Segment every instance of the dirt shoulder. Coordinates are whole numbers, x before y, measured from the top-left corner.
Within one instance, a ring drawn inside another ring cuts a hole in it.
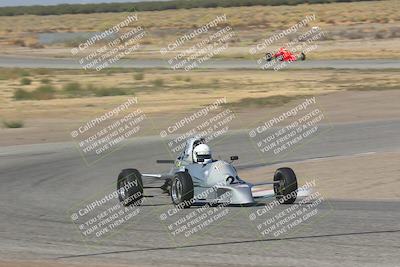
[[[125,101],[127,97],[117,97],[108,103],[103,104],[108,108],[99,108],[101,104],[92,104],[98,107],[85,107],[86,103],[72,102],[70,106],[61,100],[51,100],[47,106],[32,103],[32,110],[28,110],[16,112],[27,114],[22,116],[26,124],[21,129],[0,128],[0,146],[40,143],[71,141],[70,131],[90,119],[97,114],[103,113],[119,103]],[[319,106],[323,111],[328,123],[351,123],[382,120],[397,120],[400,116],[400,110],[397,105],[400,97],[400,90],[388,90],[386,91],[350,91],[333,93],[322,95],[317,95],[316,99]],[[185,99],[177,100],[183,96],[176,95],[177,98],[169,98],[165,99],[146,96],[140,98],[145,104],[141,106],[149,119],[144,121],[142,135],[158,135],[160,130],[180,118],[197,110],[215,99],[228,95],[216,93],[212,96],[207,95],[204,99],[196,101],[190,105],[186,105]],[[252,127],[276,114],[287,111],[295,106],[302,99],[297,99],[277,107],[254,107],[234,109],[237,118],[230,124],[230,129],[247,129]],[[199,97],[195,94],[187,94],[187,99]],[[237,96],[227,97],[228,101],[233,98],[239,100]],[[92,101],[105,101],[105,98]],[[153,110],[160,106],[161,111]],[[175,101],[174,108],[171,104],[171,101]]]
[[[369,153],[350,156],[341,156],[330,158],[313,159],[294,163],[290,163],[290,167],[294,169],[299,180],[300,185],[304,184],[315,179],[316,183],[316,190],[326,199],[355,200],[400,200],[400,169],[398,165],[400,158],[400,152],[389,152],[387,153]],[[252,180],[251,177],[272,177],[274,171],[277,166],[268,166],[244,171],[240,174],[248,178],[254,182],[261,182],[262,179],[256,179]]]

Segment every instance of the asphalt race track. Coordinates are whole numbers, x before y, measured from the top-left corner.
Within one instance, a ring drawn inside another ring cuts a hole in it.
[[[305,69],[323,68],[342,69],[387,69],[400,68],[400,60],[380,59],[375,60],[317,60],[288,63],[284,68]],[[83,68],[79,64],[79,58],[75,59],[67,58],[63,59],[59,58],[31,57],[0,56],[0,67],[38,68],[52,68],[75,69]],[[199,65],[199,68],[220,69],[260,69],[260,67],[255,60],[213,60],[211,59]],[[112,67],[129,68],[171,68],[167,61],[168,60],[152,59],[137,59],[131,60],[127,59],[123,59],[112,65]]]
[[[250,266],[369,266],[398,266],[400,259],[400,206],[398,202],[351,201],[325,200],[318,207],[318,216],[302,223],[296,230],[277,236],[262,237],[257,229],[258,218],[250,222],[249,215],[263,207],[236,207],[222,208],[230,211],[223,220],[188,238],[176,238],[171,235],[164,221],[160,220],[160,215],[172,208],[169,198],[162,195],[155,188],[145,191],[146,199],[136,220],[128,222],[121,231],[109,238],[94,242],[85,240],[71,221],[71,212],[77,204],[115,185],[115,178],[122,168],[136,167],[143,172],[163,171],[168,166],[154,164],[156,159],[171,158],[159,136],[131,139],[120,149],[101,160],[89,166],[84,163],[79,152],[73,143],[58,143],[0,147],[0,251],[2,258],[20,258],[66,262],[144,265],[165,265],[178,266],[186,264],[193,266],[234,266],[246,264]],[[226,157],[237,154],[241,157],[237,165],[241,168],[251,168],[255,166],[283,162],[299,161],[307,159],[372,152],[399,151],[400,147],[400,120],[344,124],[324,125],[321,130],[326,130],[311,142],[280,160],[270,157],[260,158],[251,145],[246,131],[233,131],[213,146],[214,156]],[[277,214],[289,206],[279,206],[272,210],[272,214]],[[145,185],[161,185],[158,181],[151,179],[145,181]],[[199,206],[181,212],[180,216],[190,213]]]

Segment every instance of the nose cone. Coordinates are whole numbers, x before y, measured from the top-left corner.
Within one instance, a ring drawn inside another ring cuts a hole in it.
[[[223,161],[217,161],[212,164],[209,174],[210,176],[210,180],[211,180],[216,183],[222,182],[226,182],[226,180],[229,176],[236,177],[237,173],[235,169],[229,164]]]
[[[237,205],[241,205],[254,204],[255,202],[253,197],[252,194],[250,186],[246,184],[236,184],[232,185],[222,186],[218,188],[218,196],[228,196],[225,198],[228,198],[229,204]]]

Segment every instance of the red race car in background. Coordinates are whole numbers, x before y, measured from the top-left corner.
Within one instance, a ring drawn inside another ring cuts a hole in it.
[[[302,52],[298,55],[296,55],[287,50],[283,47],[279,49],[279,51],[274,54],[272,53],[266,53],[266,59],[267,61],[271,61],[272,59],[276,59],[280,61],[289,61],[289,62],[301,60],[305,60],[306,57],[304,53]]]

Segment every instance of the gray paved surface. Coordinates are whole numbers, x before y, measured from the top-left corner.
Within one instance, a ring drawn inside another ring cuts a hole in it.
[[[318,215],[291,231],[276,238],[272,236],[262,237],[257,230],[257,224],[263,220],[249,221],[249,215],[261,207],[240,208],[231,206],[226,217],[200,233],[188,238],[173,237],[168,230],[168,221],[160,221],[160,215],[172,208],[169,199],[159,195],[157,190],[149,190],[147,200],[136,220],[126,224],[120,232],[100,242],[83,242],[81,235],[71,221],[69,210],[79,203],[98,193],[107,192],[109,186],[114,186],[115,177],[122,168],[137,167],[145,172],[163,170],[166,166],[153,164],[156,159],[169,157],[158,137],[148,137],[130,141],[124,147],[89,167],[83,162],[77,149],[70,143],[28,145],[0,148],[0,258],[46,259],[58,261],[100,263],[128,263],[134,265],[146,264],[179,266],[179,264],[225,266],[247,265],[254,266],[400,266],[400,207],[399,202],[348,201],[325,200],[318,207]],[[238,164],[243,168],[269,163],[294,161],[312,158],[345,155],[375,151],[398,151],[400,147],[400,121],[382,121],[354,124],[337,124],[324,133],[310,143],[281,159],[270,156],[261,159],[249,142],[245,131],[231,132],[228,137],[214,146],[217,155],[224,156],[238,154],[241,159]],[[271,217],[282,211],[288,206],[281,206],[271,210]],[[180,218],[196,209],[181,211],[175,218]],[[158,183],[149,179],[146,185]]]
[[[300,62],[296,62],[289,64],[286,68],[306,69],[321,68],[346,69],[383,69],[400,68],[400,60],[380,59],[375,60],[316,60]],[[59,68],[74,69],[81,68],[78,61],[80,59],[67,59],[36,57],[0,56],[0,67],[54,68]],[[200,68],[223,69],[259,69],[260,67],[255,60],[214,60],[212,59],[200,65]],[[134,60],[121,60],[111,66],[113,67],[132,68],[171,68],[168,64],[167,60],[152,59],[136,59]]]

